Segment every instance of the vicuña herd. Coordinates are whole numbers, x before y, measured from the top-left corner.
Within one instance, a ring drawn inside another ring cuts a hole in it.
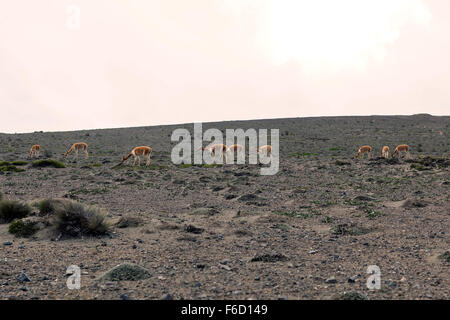
[[[223,144],[215,144],[206,148],[200,147],[201,151],[206,151],[210,153],[212,157],[219,155],[226,158],[228,154],[234,155],[235,152],[242,152],[244,149],[242,145],[234,144],[228,147]],[[127,156],[123,157],[120,163],[124,162],[132,156],[134,157],[133,167],[137,163],[140,167],[140,156],[143,156],[146,160],[146,166],[150,165],[150,157],[153,151],[151,147],[147,146],[141,146],[133,149]],[[67,152],[62,154],[66,157],[72,152],[74,152],[74,158],[78,158],[78,152],[82,150],[85,154],[85,158],[88,159],[87,143],[82,142],[77,142],[72,145]],[[371,158],[372,147],[367,145],[360,147],[354,158],[362,157],[367,153],[367,158]],[[403,152],[410,157],[409,146],[405,144],[402,144],[397,146],[392,154],[392,158],[396,153],[400,159],[400,154]],[[257,149],[257,154],[264,154],[269,157],[271,157],[272,151],[271,145],[264,145]],[[40,145],[36,144],[31,147],[29,153],[29,158],[39,157]],[[382,146],[381,156],[385,158],[389,158],[389,146]]]
[[[409,149],[410,149],[408,145],[404,144],[400,144],[402,145],[398,145],[392,154],[392,158],[397,152],[398,158],[400,158],[400,153],[403,152],[410,157]],[[356,155],[355,154],[355,158],[357,158],[361,155],[366,154],[368,158],[371,158],[372,147],[367,145],[360,147]],[[383,157],[387,159],[389,158],[389,150],[390,150],[388,146],[383,146],[382,149],[381,153],[381,157]],[[363,158],[363,156],[360,157]]]

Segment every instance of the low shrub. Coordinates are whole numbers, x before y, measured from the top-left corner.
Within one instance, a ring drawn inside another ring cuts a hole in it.
[[[56,160],[50,159],[43,159],[45,160],[40,160],[33,162],[32,166],[36,168],[37,167],[47,167],[62,168],[66,168],[66,166],[62,163]]]
[[[106,221],[106,212],[96,207],[82,205],[82,204],[70,201],[65,201],[60,203],[61,205],[55,207],[55,219],[53,224],[57,232],[66,237],[80,237],[84,235],[90,235],[94,236],[105,235],[109,233],[110,226]]]
[[[17,201],[5,200],[1,200],[0,203],[0,223],[9,223],[16,219],[20,219],[25,217],[29,215],[31,212],[31,208],[26,204],[21,203]]]
[[[13,222],[9,225],[8,232],[12,234],[13,234],[17,237],[29,237],[35,234],[39,229],[36,221],[31,221],[17,220]]]

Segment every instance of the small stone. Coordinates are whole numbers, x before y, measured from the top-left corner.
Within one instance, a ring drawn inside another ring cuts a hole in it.
[[[260,276],[258,276],[253,279],[256,281],[260,281]]]
[[[2,243],[4,244],[2,245],[7,246],[11,246],[13,243],[9,241],[6,241]]]
[[[26,247],[23,245],[19,245],[18,247],[19,249],[23,249]]]
[[[21,282],[31,282],[31,280],[23,271],[18,278],[18,281]]]
[[[326,283],[334,284],[332,283],[337,283],[337,281],[335,277],[331,277],[325,280]]]
[[[348,283],[355,283],[356,279],[356,278],[357,277],[353,276],[348,279]]]
[[[173,300],[173,297],[169,294],[168,293],[164,294],[161,298],[161,300]]]
[[[318,252],[317,250],[311,250],[307,253],[312,254],[314,254]]]
[[[128,295],[124,294],[121,294],[120,297],[121,300],[131,300],[131,299]]]
[[[228,271],[231,271],[231,268],[227,265],[219,264],[220,268],[224,269]]]
[[[28,289],[25,285],[21,287],[20,290],[24,291],[28,291]]]

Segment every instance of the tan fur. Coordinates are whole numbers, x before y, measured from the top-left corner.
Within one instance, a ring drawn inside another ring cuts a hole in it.
[[[216,153],[220,154],[222,157],[223,159],[224,155],[226,158],[227,146],[224,144],[215,144],[206,148],[202,147],[201,146],[201,150],[209,152],[213,158],[215,157]]]
[[[271,145],[265,145],[260,147],[259,147],[257,151],[259,152],[257,153],[266,153],[269,158],[271,155],[272,149]]]
[[[65,158],[66,157],[73,151],[74,151],[74,158],[78,158],[78,151],[82,150],[85,154],[85,158],[88,159],[88,154],[87,149],[88,145],[86,143],[82,142],[77,142],[79,143],[74,143],[68,151],[64,153]]]
[[[389,156],[389,150],[390,150],[388,146],[383,146],[381,154],[381,156],[387,159]]]
[[[137,160],[138,162],[138,166],[140,166],[140,156],[144,156],[146,159],[146,166],[150,165],[150,157],[152,152],[152,148],[148,146],[139,146],[141,147],[136,147],[126,156],[122,159],[121,163],[122,163],[132,156],[134,156],[134,158],[133,167],[136,163]]]
[[[34,155],[37,159],[39,157],[40,145],[36,144],[32,146],[29,152],[29,157],[32,158],[33,158]]]
[[[227,152],[239,152],[243,151],[243,146],[238,144],[234,144],[230,146],[229,145]]]
[[[392,154],[393,157],[396,153],[398,154],[398,158],[400,158],[400,154],[401,152],[405,152],[408,156],[409,158],[410,156],[409,150],[410,150],[409,146],[405,144],[400,144],[402,145],[398,145]]]
[[[360,147],[356,155],[355,154],[355,158],[357,158],[362,154],[366,153],[368,156],[369,159],[371,157],[372,147],[365,145],[367,146],[364,146]]]

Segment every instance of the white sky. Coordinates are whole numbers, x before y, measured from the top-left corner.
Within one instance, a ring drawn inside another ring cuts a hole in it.
[[[450,115],[450,18],[450,0],[218,0],[38,0],[0,0],[0,132],[52,131],[154,125],[206,121],[336,115],[410,114],[427,112],[436,115]],[[70,8],[80,8],[80,28],[71,28],[74,15]]]

